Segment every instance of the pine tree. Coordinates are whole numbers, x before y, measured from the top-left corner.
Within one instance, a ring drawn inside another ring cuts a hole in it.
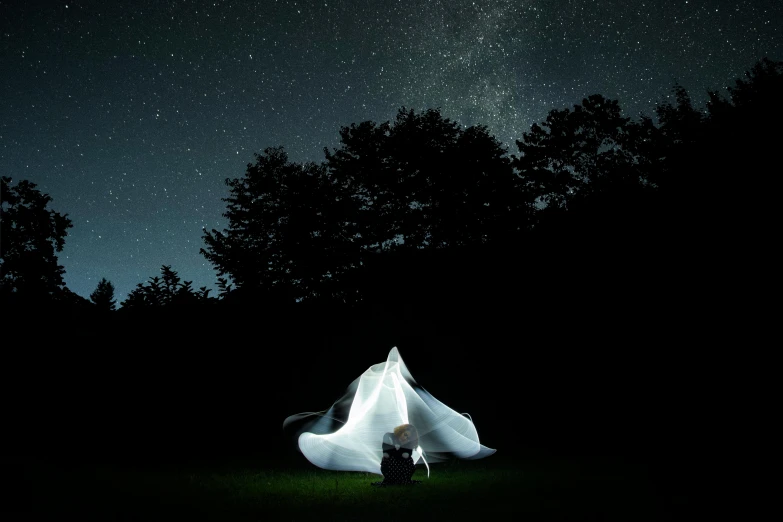
[[[114,293],[115,289],[113,284],[103,277],[98,284],[95,291],[90,294],[90,298],[99,310],[106,311],[114,311],[116,306],[116,301],[114,297]]]

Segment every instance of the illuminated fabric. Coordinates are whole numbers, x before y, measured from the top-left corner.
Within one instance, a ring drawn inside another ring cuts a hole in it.
[[[429,471],[428,463],[441,462],[454,457],[462,459],[478,459],[491,455],[496,451],[480,444],[475,426],[469,417],[458,413],[439,401],[415,382],[395,347],[390,351],[386,361],[372,366],[350,384],[344,396],[334,403],[329,410],[316,413],[302,413],[288,417],[284,422],[284,429],[294,429],[298,435],[298,447],[307,459],[318,467],[333,470],[362,471],[381,474],[382,444],[385,435],[401,424],[413,424],[418,432],[418,444],[412,455],[415,464],[422,458]]]

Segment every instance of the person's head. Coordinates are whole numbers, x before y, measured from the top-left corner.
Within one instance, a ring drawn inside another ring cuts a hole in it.
[[[395,438],[404,446],[409,447],[418,445],[418,434],[416,428],[411,424],[402,424],[402,425],[395,427],[393,431]]]

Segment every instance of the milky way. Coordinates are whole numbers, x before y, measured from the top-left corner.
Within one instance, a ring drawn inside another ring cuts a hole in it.
[[[776,0],[735,1],[659,0],[636,1],[528,0],[242,1],[97,1],[23,2],[1,1],[2,45],[0,49],[0,172],[17,180],[28,179],[54,198],[51,207],[74,220],[61,256],[69,289],[87,298],[103,276],[114,283],[119,300],[168,264],[195,287],[213,288],[217,276],[199,252],[203,227],[223,229],[225,178],[242,176],[254,153],[270,146],[284,145],[293,161],[322,161],[324,147],[337,147],[339,127],[366,120],[387,121],[403,106],[419,110],[435,106],[463,125],[483,124],[514,153],[514,141],[552,109],[569,107],[594,92],[618,100],[628,116],[652,115],[656,104],[666,100],[675,84],[683,85],[702,106],[708,89],[722,91],[763,56],[783,60],[783,3]]]

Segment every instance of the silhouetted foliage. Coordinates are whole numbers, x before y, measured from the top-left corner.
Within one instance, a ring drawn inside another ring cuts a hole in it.
[[[220,276],[229,275],[236,286],[245,290],[264,291],[270,300],[282,303],[291,302],[300,297],[317,295],[322,283],[341,269],[334,257],[350,239],[344,234],[339,217],[340,209],[346,197],[326,175],[324,167],[313,163],[301,164],[290,162],[283,148],[267,148],[262,155],[256,154],[257,163],[248,165],[245,178],[226,179],[231,195],[223,200],[228,203],[224,216],[229,219],[229,228],[223,231],[205,231],[204,239],[207,246],[201,249],[202,254],[215,265]]]
[[[771,173],[779,166],[773,152],[783,140],[781,97],[783,90],[783,62],[775,62],[765,58],[759,62],[728,90],[728,100],[716,92],[710,92],[706,110],[694,109],[684,89],[676,89],[676,105],[662,104],[656,111],[661,122],[659,134],[655,137],[661,160],[660,177],[657,182],[672,211],[672,227],[682,230],[703,251],[727,248],[728,242],[744,241],[762,227],[766,227],[774,218],[770,214],[775,207],[775,176]]]
[[[43,194],[37,189],[37,185],[26,180],[13,184],[12,178],[3,176],[0,188],[2,203],[0,207],[0,238],[0,289],[4,300],[9,299],[29,301],[67,299],[68,295],[64,293],[63,266],[59,265],[56,253],[62,251],[68,229],[73,226],[68,216],[47,208],[52,199],[48,194]]]
[[[410,307],[411,303],[434,308],[433,301],[466,287],[480,270],[476,265],[471,272],[462,271],[457,265],[468,265],[480,248],[505,244],[516,245],[529,227],[534,208],[533,199],[523,188],[513,170],[506,149],[482,126],[463,128],[433,108],[419,113],[402,107],[394,121],[380,124],[365,122],[340,129],[341,146],[331,152],[325,151],[327,169],[335,181],[352,192],[351,230],[354,235],[353,266],[358,267],[343,282],[348,295],[385,304]],[[435,250],[450,251],[440,255]]]
[[[282,146],[263,150],[240,178],[226,179],[228,229],[204,231],[202,253],[218,270],[218,299],[210,299],[206,287],[196,291],[165,264],[160,275],[138,285],[122,304],[122,310],[189,310],[214,301],[226,306],[265,305],[283,315],[293,310],[327,310],[333,304],[363,305],[353,310],[383,314],[402,310],[423,319],[437,312],[455,317],[458,310],[499,308],[506,297],[535,295],[559,307],[565,302],[560,297],[595,299],[613,284],[625,294],[652,292],[658,282],[666,281],[669,289],[687,282],[693,294],[704,292],[726,267],[728,257],[765,248],[777,215],[775,175],[779,166],[774,152],[783,140],[783,63],[763,58],[723,94],[711,91],[705,109],[695,107],[685,87],[674,85],[671,97],[654,109],[655,118],[643,115],[636,121],[622,115],[619,102],[594,94],[571,108],[553,110],[516,142],[518,154],[513,155],[483,126],[464,128],[434,109],[418,112],[402,107],[393,120],[381,123],[366,121],[341,128],[338,148],[324,150],[323,164],[291,162]],[[50,300],[82,306],[86,301],[66,289],[56,254],[62,250],[70,219],[46,208],[51,199],[26,180],[14,185],[4,176],[2,188],[2,290],[3,299]],[[114,309],[113,286],[104,278],[91,296],[96,308]],[[516,297],[518,306],[533,306],[533,299]]]
[[[727,88],[734,108],[745,112],[745,117],[749,119],[767,119],[772,115],[779,115],[782,110],[780,106],[780,90],[783,79],[783,61],[775,61],[765,57],[752,66],[751,70],[745,72],[745,79],[740,78],[735,81],[735,86]],[[711,101],[715,102],[716,93],[711,92]],[[714,109],[710,111],[713,116]]]
[[[217,277],[217,284],[219,292],[219,299],[225,298],[231,291],[233,285],[229,284],[227,278],[223,277]]]
[[[243,343],[226,342],[228,334],[247,335],[257,325],[263,349],[274,355],[275,369],[306,382],[326,374],[322,364],[308,364],[309,350],[338,355],[340,361],[358,360],[379,345],[404,343],[432,368],[426,379],[461,374],[465,361],[444,354],[478,353],[486,360],[524,369],[517,381],[474,371],[460,393],[483,405],[484,415],[500,419],[519,396],[545,390],[544,399],[533,403],[532,418],[547,429],[538,440],[573,450],[572,420],[593,430],[581,447],[603,452],[626,444],[629,455],[639,454],[635,432],[650,431],[649,413],[662,421],[649,437],[662,456],[683,447],[682,436],[704,399],[692,390],[710,389],[693,380],[711,371],[703,348],[739,322],[737,310],[758,301],[756,294],[737,297],[737,288],[749,294],[769,287],[769,272],[756,268],[773,259],[777,218],[777,148],[783,141],[783,63],[766,60],[753,67],[724,97],[712,92],[705,111],[695,107],[684,88],[675,85],[672,99],[636,122],[622,116],[618,103],[596,95],[569,109],[553,111],[518,142],[519,155],[511,157],[483,127],[463,129],[434,112],[400,111],[395,122],[354,124],[341,130],[341,146],[327,154],[324,165],[291,163],[282,148],[266,149],[242,178],[228,180],[228,230],[205,232],[204,254],[220,271],[217,300],[204,288],[196,292],[169,267],[134,290],[108,320],[72,323],[68,338],[84,342],[99,327],[129,335],[118,349],[124,371],[96,371],[74,350],[60,350],[61,330],[47,326],[56,350],[91,377],[105,376],[96,387],[53,364],[54,373],[92,394],[104,397],[110,380],[119,391],[113,413],[122,430],[136,422],[168,459],[172,448],[237,447],[235,425],[256,397],[278,393],[278,379],[269,379],[259,393],[256,359]],[[99,414],[92,416],[108,434],[106,401],[62,401],[62,405],[93,403]],[[263,418],[280,419],[296,398],[289,396]],[[222,357],[192,353],[192,346],[220,346]],[[38,331],[19,329],[22,348],[29,339],[40,342]],[[6,257],[6,189],[3,185],[3,264]],[[176,389],[178,414],[160,393]],[[334,364],[327,380],[342,372],[356,376],[345,364]],[[250,445],[271,424],[247,430]],[[156,436],[166,424],[174,432],[164,444]],[[490,422],[481,426],[507,435],[507,426]],[[272,305],[264,315],[246,304]],[[490,383],[493,401],[480,395]],[[225,444],[214,444],[213,434],[221,433]],[[63,299],[79,300],[62,287]],[[514,448],[516,434],[509,434],[507,447]],[[348,311],[335,302],[359,304]],[[676,426],[677,437],[663,436]],[[38,375],[45,365],[30,365]]]
[[[695,109],[686,88],[675,84],[672,100],[655,107],[656,122],[643,114],[636,122],[622,115],[619,103],[595,93],[570,109],[555,109],[516,143],[520,154],[511,157],[485,127],[462,128],[433,108],[420,113],[402,108],[391,123],[360,122],[340,129],[340,147],[325,151],[324,165],[290,163],[282,148],[266,149],[243,178],[227,180],[232,195],[227,200],[228,230],[205,232],[205,255],[237,288],[223,294],[288,304],[302,299],[352,303],[373,301],[430,300],[434,294],[467,297],[482,284],[504,285],[525,276],[525,269],[549,277],[579,251],[583,268],[598,282],[622,274],[630,282],[638,271],[652,278],[676,251],[692,256],[731,225],[727,222],[743,162],[752,165],[769,157],[770,140],[762,132],[765,115],[780,95],[780,64],[764,59],[730,90],[728,101],[711,92],[707,109]],[[482,277],[501,271],[507,275],[488,281]],[[743,151],[754,151],[749,159]]]
[[[439,110],[431,109],[419,113],[403,108],[398,113],[395,122],[378,124],[367,122],[340,129],[341,146],[332,152],[325,150],[327,167],[335,182],[350,189],[356,219],[354,232],[361,245],[360,251],[437,248],[484,244],[493,240],[510,239],[509,235],[518,229],[510,223],[530,213],[531,203],[518,197],[515,177],[504,147],[482,127],[460,128],[457,123],[442,116]]]
[[[102,278],[99,282],[95,290],[90,294],[90,299],[100,311],[114,311],[116,306],[116,301],[114,297],[114,293],[115,289],[113,284],[105,278]]]
[[[245,178],[227,180],[231,195],[227,199],[228,230],[205,232],[203,254],[215,265],[221,276],[228,274],[239,289],[263,289],[268,299],[282,303],[305,299],[336,300],[350,303],[361,301],[369,272],[379,257],[398,251],[410,252],[409,261],[421,250],[471,247],[495,242],[515,240],[528,228],[534,201],[520,194],[517,180],[503,146],[482,127],[462,128],[433,109],[420,113],[402,108],[394,121],[378,124],[367,121],[340,129],[341,146],[331,152],[325,149],[325,165],[290,163],[282,148],[267,148],[247,170]]]
[[[162,276],[153,276],[145,283],[139,283],[136,287],[121,304],[123,309],[140,309],[181,308],[200,304],[209,300],[209,289],[202,287],[197,291],[192,290],[192,281],[182,281],[177,272],[171,269],[170,265],[163,265],[161,269]]]
[[[649,118],[642,118],[638,124],[623,116],[618,102],[593,94],[571,109],[552,110],[542,124],[535,124],[517,143],[520,154],[513,158],[513,163],[527,191],[537,199],[540,209],[537,215],[536,225],[539,238],[546,238],[548,244],[541,247],[573,248],[582,252],[585,258],[593,257],[597,251],[604,255],[622,245],[627,248],[629,243],[649,240],[654,181],[659,168],[656,160],[648,156],[655,151],[647,146],[646,133],[658,132]]]
[[[715,174],[721,174],[721,183],[725,188],[726,195],[733,199],[737,206],[731,213],[735,219],[730,226],[735,227],[741,222],[754,229],[772,224],[777,217],[777,172],[780,168],[780,161],[776,153],[783,139],[783,61],[773,61],[765,57],[745,73],[745,78],[736,80],[735,87],[728,87],[729,100],[722,99],[717,92],[710,92],[710,101],[707,105],[709,129],[708,138],[711,144],[707,159]]]

